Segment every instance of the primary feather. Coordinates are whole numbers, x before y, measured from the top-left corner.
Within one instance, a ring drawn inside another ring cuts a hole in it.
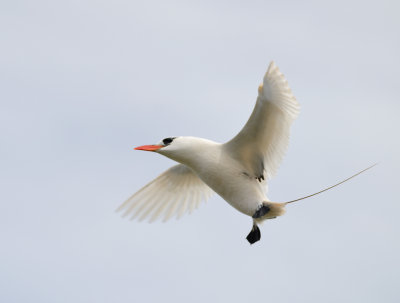
[[[129,216],[133,219],[137,218],[141,220],[147,219],[152,222],[162,217],[164,222],[175,216],[179,219],[184,213],[189,212],[198,207],[201,201],[205,201],[212,195],[212,190],[194,174],[192,170],[183,164],[179,164],[170,168],[137,192],[124,202],[116,211],[124,211],[123,216]]]

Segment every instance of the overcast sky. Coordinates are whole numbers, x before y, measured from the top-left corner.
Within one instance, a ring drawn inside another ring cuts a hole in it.
[[[251,302],[399,302],[400,261],[399,136],[400,5],[397,1],[124,1],[20,1],[0,2],[0,160],[0,302]],[[276,201],[292,200],[329,186],[376,162],[378,166],[334,190],[289,206],[286,216],[262,224],[262,240],[252,246],[244,239],[252,227],[250,218],[238,212],[216,195],[192,214],[177,221],[149,224],[123,219],[113,211],[129,196],[174,163],[157,154],[134,151],[135,146],[155,143],[166,137],[182,135],[198,136],[222,142],[227,141],[241,129],[253,109],[258,87],[271,59],[277,63],[301,105],[301,113],[293,125],[289,149],[277,175],[269,184],[269,197]]]

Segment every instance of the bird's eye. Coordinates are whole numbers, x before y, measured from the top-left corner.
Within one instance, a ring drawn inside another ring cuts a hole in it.
[[[169,145],[174,139],[174,137],[172,138],[166,138],[162,140],[163,144],[165,145]]]

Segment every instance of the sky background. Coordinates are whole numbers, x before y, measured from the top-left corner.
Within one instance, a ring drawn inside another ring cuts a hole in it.
[[[15,1],[0,2],[0,242],[0,302],[220,302],[399,302],[400,261],[399,136],[400,5],[397,1],[82,1]],[[190,135],[226,142],[241,129],[253,109],[259,85],[271,59],[277,63],[301,105],[301,113],[293,125],[289,149],[278,173],[269,186],[269,197],[276,201],[286,201],[312,193],[337,182],[376,162],[378,166],[334,190],[289,206],[286,216],[262,224],[262,240],[251,247],[245,239],[251,227],[251,220],[215,196],[189,216],[166,223],[141,223],[124,219],[113,211],[130,195],[172,165],[172,161],[157,154],[134,151],[135,146],[155,143],[164,137]]]

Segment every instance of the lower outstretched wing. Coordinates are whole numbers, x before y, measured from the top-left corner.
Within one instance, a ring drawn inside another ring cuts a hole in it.
[[[137,219],[140,221],[147,218],[150,223],[162,217],[164,222],[175,216],[179,218],[186,213],[190,213],[197,208],[202,200],[207,200],[213,192],[190,168],[182,164],[178,164],[170,168],[155,179],[146,185],[133,195],[120,206],[116,211],[124,211],[123,216],[131,216],[131,219]]]

